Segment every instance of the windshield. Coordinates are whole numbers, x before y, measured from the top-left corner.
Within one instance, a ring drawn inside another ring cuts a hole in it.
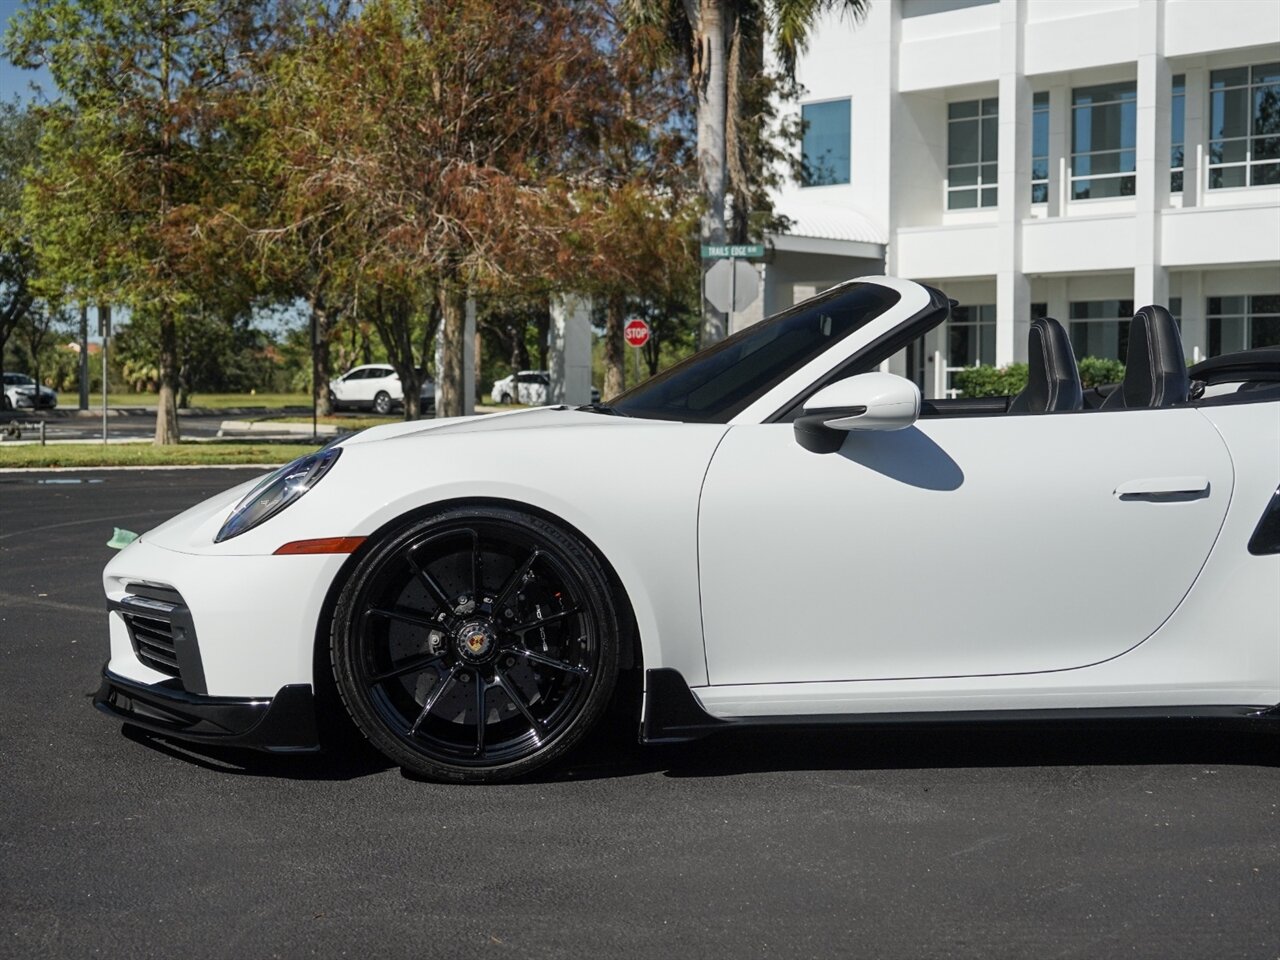
[[[29,376],[18,374],[5,374],[4,379],[5,383],[11,385],[23,385],[25,386],[34,385],[34,380]]]
[[[874,283],[858,283],[839,287],[747,328],[669,368],[610,402],[614,412],[634,417],[724,424],[786,377],[896,304],[900,295],[893,289]]]

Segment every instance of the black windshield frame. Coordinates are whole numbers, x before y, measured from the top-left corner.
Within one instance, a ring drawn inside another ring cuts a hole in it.
[[[613,412],[632,417],[696,423],[726,423],[802,367],[895,306],[902,297],[896,289],[872,282],[858,282],[841,285],[736,333],[674,365],[609,402]]]

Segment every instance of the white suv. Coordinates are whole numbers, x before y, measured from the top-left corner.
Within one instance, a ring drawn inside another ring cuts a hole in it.
[[[403,404],[403,391],[399,377],[393,368],[383,363],[355,367],[339,378],[330,381],[329,390],[331,407],[335,412],[345,408],[369,408],[380,414],[389,414],[395,406]],[[423,382],[420,395],[422,412],[428,412],[434,410],[435,398],[435,384],[428,376]]]

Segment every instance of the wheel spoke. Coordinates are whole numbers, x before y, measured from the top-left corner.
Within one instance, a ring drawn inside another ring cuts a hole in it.
[[[405,556],[406,561],[415,574],[423,583],[440,609],[450,614],[453,610],[453,605],[438,582],[425,567],[417,562],[412,555],[412,551],[406,551]]]
[[[439,681],[430,693],[419,715],[409,730],[410,737],[416,735],[419,728],[425,720],[447,686],[455,679],[458,669],[455,665]]]
[[[494,608],[500,610],[504,608],[510,597],[518,588],[540,554],[539,549],[535,547],[524,562],[512,575],[504,585],[494,603]]]
[[[474,529],[468,529],[472,543],[470,559],[471,579],[471,596],[478,600],[482,591],[480,540],[478,531]]]
[[[545,727],[533,714],[513,684],[509,682],[505,675],[500,671],[495,671],[495,682],[503,691],[530,725],[534,732],[540,746],[546,735]]]
[[[523,647],[514,647],[511,652],[534,662],[571,674],[579,676],[585,676],[590,673],[587,668],[572,664],[535,652]]]
[[[367,612],[368,614],[394,620],[429,629],[435,629],[440,626],[439,622],[420,613],[410,612],[392,608],[370,607]]]
[[[522,634],[547,624],[555,622],[580,612],[581,607],[575,606],[548,616],[533,620],[517,626],[507,628],[510,632]]]
[[[475,677],[476,695],[476,752],[477,756],[483,756],[485,747],[485,731],[487,719],[487,685],[477,673]]]
[[[440,662],[443,657],[439,654],[430,654],[411,659],[389,670],[369,678],[369,685],[375,685],[411,673],[420,672],[434,664]]]

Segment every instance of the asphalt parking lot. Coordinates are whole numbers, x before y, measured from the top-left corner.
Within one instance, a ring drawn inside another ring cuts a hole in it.
[[[1280,956],[1280,736],[1181,727],[736,733],[688,746],[644,749],[604,737],[537,782],[491,787],[442,786],[414,781],[367,752],[287,758],[187,748],[127,732],[89,705],[107,649],[99,577],[113,525],[141,531],[254,470],[0,474],[0,942],[0,956],[255,957],[1036,957],[1273,958]]]

